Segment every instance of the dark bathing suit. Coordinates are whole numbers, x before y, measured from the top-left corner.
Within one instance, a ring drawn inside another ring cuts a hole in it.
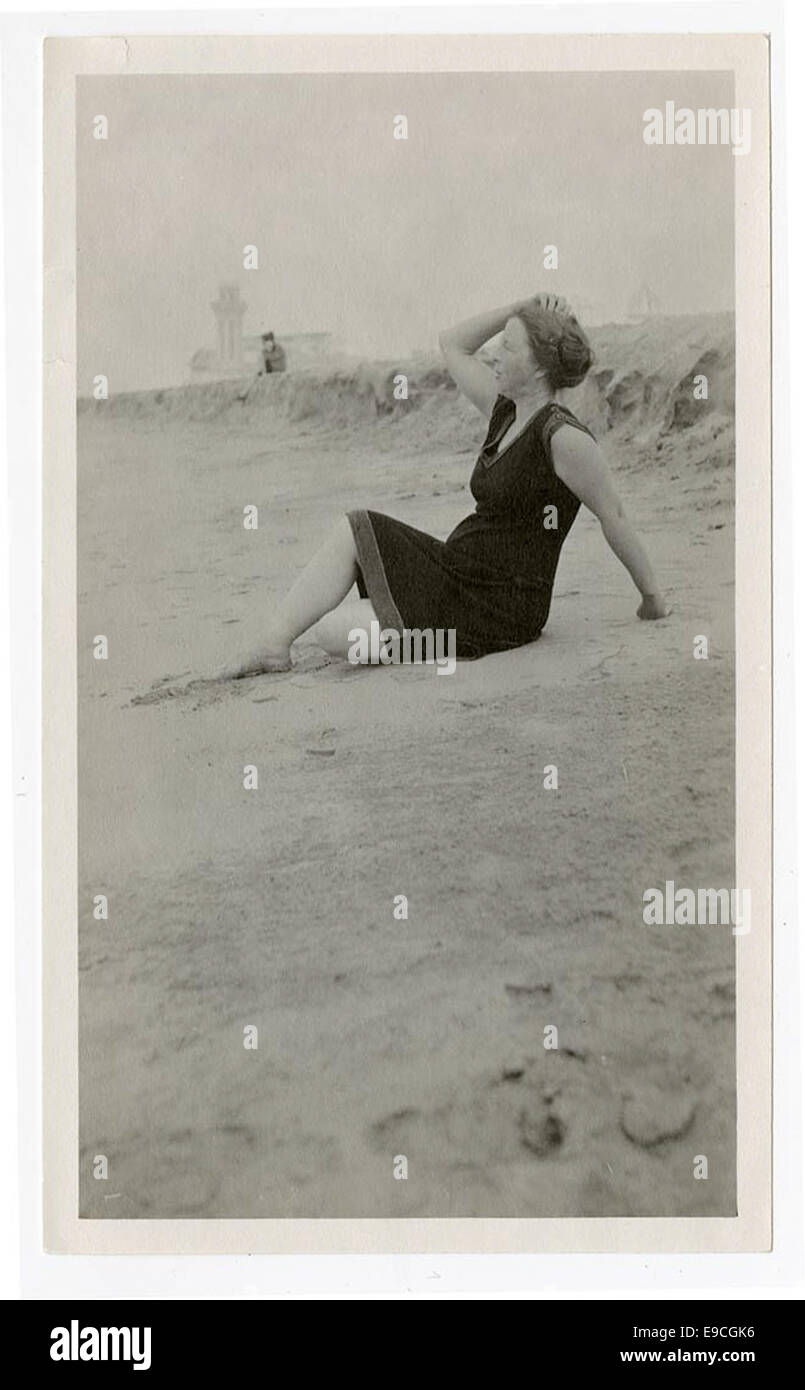
[[[443,541],[384,514],[361,509],[348,512],[359,560],[358,587],[361,597],[371,599],[382,629],[456,629],[456,656],[472,660],[492,652],[515,648],[537,639],[547,619],[560,550],[578,512],[581,502],[554,473],[549,440],[560,425],[571,425],[594,437],[567,409],[552,400],[540,409],[511,443],[497,453],[500,441],[517,415],[512,399],[498,394],[490,419],[488,431],[469,483],[477,508]],[[555,529],[544,525],[546,518],[555,519]],[[556,514],[544,512],[546,507],[556,507]]]

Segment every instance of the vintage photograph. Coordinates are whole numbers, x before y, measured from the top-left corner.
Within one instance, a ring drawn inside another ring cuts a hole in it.
[[[740,105],[731,65],[454,71],[432,59],[429,71],[78,72],[74,91],[77,950],[77,1216],[85,1222],[278,1218],[738,1218],[736,976],[742,943],[762,925],[736,861],[736,236],[736,177],[764,134],[765,114]]]

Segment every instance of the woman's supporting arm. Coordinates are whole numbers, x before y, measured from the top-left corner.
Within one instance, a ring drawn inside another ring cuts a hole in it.
[[[642,596],[638,616],[647,619],[663,618],[668,613],[646,551],[626,515],[599,447],[588,435],[573,426],[561,426],[552,438],[552,454],[555,472],[564,483],[598,518],[604,535],[612,550],[628,571]]]

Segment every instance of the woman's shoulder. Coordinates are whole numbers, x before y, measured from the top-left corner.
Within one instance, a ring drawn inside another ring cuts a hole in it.
[[[579,419],[569,408],[557,401],[551,401],[546,408],[541,428],[541,436],[543,444],[547,447],[556,431],[564,426],[570,426],[586,433],[591,439],[595,440],[595,436],[590,428]]]
[[[555,470],[554,449],[552,442],[557,432],[567,427],[575,433],[579,431],[586,435],[595,442],[595,437],[590,429],[569,409],[556,401],[552,401],[546,410],[540,432],[542,467],[546,469],[553,478],[558,477]]]

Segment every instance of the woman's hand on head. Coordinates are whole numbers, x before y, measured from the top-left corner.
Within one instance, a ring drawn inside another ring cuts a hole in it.
[[[534,296],[531,302],[541,308],[564,316],[570,313],[569,304],[565,298],[548,292],[540,292]]]

